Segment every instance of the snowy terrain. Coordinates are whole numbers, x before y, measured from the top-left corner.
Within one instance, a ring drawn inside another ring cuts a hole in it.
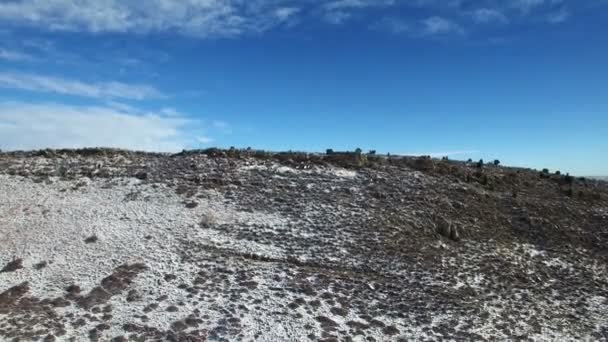
[[[269,160],[191,157],[176,164],[143,156],[144,160],[102,160],[115,173],[101,177],[82,172],[100,161],[94,158],[68,161],[75,172],[70,176],[54,174],[63,162],[50,158],[6,157],[0,165],[0,268],[6,266],[0,274],[0,340],[150,340],[219,341],[223,340],[268,341],[334,340],[347,341],[430,340],[515,340],[560,341],[599,340],[608,338],[608,293],[605,251],[581,242],[564,249],[531,238],[510,237],[521,232],[486,233],[489,227],[474,200],[503,201],[502,197],[476,185],[466,185],[411,169],[353,169],[332,165],[292,166]],[[458,216],[443,219],[462,229],[458,239],[448,239],[436,233],[442,221],[434,218],[441,208]],[[606,225],[608,212],[601,204],[589,209],[600,224]],[[184,169],[194,169],[198,178],[194,181]],[[147,175],[129,167],[145,165]],[[455,191],[453,197],[440,191]],[[167,173],[154,173],[168,167]],[[467,192],[468,200],[458,197]]]

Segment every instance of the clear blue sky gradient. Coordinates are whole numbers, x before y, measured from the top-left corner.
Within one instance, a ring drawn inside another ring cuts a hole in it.
[[[34,90],[7,84],[0,86],[0,101],[8,103],[56,103],[72,106],[105,106],[115,102],[149,112],[168,107],[197,122],[184,130],[204,129],[212,142],[188,142],[186,147],[232,146],[282,150],[323,151],[327,148],[349,150],[358,147],[396,154],[446,154],[455,159],[499,159],[505,164],[559,170],[579,175],[608,175],[608,3],[604,1],[546,1],[524,13],[496,5],[506,20],[494,16],[494,22],[480,23],[465,16],[478,8],[490,8],[491,1],[464,1],[456,8],[439,5],[417,6],[405,5],[406,1],[380,6],[346,7],[348,19],[336,24],[309,1],[290,1],[301,9],[291,22],[276,24],[263,30],[250,30],[228,35],[185,34],[176,29],[141,32],[92,31],[86,27],[64,30],[3,17],[0,7],[0,49],[8,58],[0,58],[0,75],[40,75],[90,84],[109,82],[150,85],[164,95],[138,100]],[[436,32],[422,22],[434,16],[449,19],[452,26],[442,26]],[[17,51],[28,58],[7,56]],[[548,20],[561,13],[564,18]]]

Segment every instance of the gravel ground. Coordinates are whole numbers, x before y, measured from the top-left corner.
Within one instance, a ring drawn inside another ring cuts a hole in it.
[[[431,169],[417,167],[418,161],[357,167],[333,163],[294,162],[290,160],[195,153],[170,156],[111,151],[87,156],[81,152],[34,154],[0,154],[0,340],[146,341],[151,340],[198,341],[267,341],[520,340],[553,341],[608,340],[607,222],[606,183],[586,180],[574,197],[565,195],[559,178],[544,177],[533,171],[490,167],[483,172],[490,180],[468,181],[475,167],[454,163],[447,174],[441,168],[444,162],[434,161]]]

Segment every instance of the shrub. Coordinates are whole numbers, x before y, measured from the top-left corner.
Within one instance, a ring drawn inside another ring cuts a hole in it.
[[[476,163],[477,168],[482,168],[484,164],[484,163],[483,159],[480,159],[477,163],[477,165]]]
[[[555,173],[555,175],[559,176],[560,174],[561,176],[561,173],[558,169]]]
[[[376,150],[371,150],[367,153],[370,155],[376,155]]]
[[[362,149],[360,148],[356,148],[354,153],[358,155],[362,154]]]
[[[495,165],[496,166],[500,165],[500,160],[496,159],[493,161],[494,166]]]
[[[329,155],[334,154],[334,150],[332,149],[327,149],[326,151],[326,155]]]
[[[549,170],[546,168],[545,167],[542,171],[543,174],[549,174]]]

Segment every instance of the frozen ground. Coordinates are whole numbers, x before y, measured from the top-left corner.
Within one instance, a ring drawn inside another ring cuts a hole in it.
[[[363,341],[414,340],[516,340],[559,341],[601,340],[608,338],[607,263],[585,244],[562,249],[518,239],[476,237],[472,232],[457,242],[436,235],[432,216],[424,210],[439,205],[469,210],[454,198],[426,192],[438,180],[415,170],[401,170],[398,176],[399,198],[388,198],[397,187],[384,184],[394,176],[388,171],[353,170],[324,165],[300,169],[271,162],[241,161],[229,167],[204,159],[196,161],[202,178],[217,179],[205,171],[213,167],[224,170],[230,182],[213,181],[215,186],[179,182],[168,178],[159,182],[148,177],[67,177],[0,174],[0,268],[7,266],[0,274],[0,340],[80,340],[287,341],[316,340]],[[484,228],[484,224],[461,216],[471,231]],[[37,170],[50,167],[43,160],[35,162]],[[27,160],[19,163],[35,169]],[[370,190],[371,183],[384,185]],[[606,211],[591,207],[593,213]]]

